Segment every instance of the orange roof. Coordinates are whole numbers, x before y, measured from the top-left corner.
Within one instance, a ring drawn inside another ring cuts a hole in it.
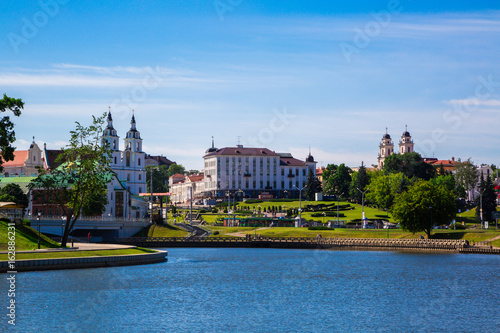
[[[28,157],[28,150],[24,150],[20,151],[14,151],[14,160],[6,162],[3,163],[3,166],[6,167],[17,167],[24,166],[26,161]]]
[[[436,165],[440,165],[442,164],[444,166],[455,166],[453,165],[458,164],[458,162],[451,160],[431,160],[433,161],[428,161],[429,164]]]
[[[204,179],[204,175],[203,174],[201,175],[196,175],[188,176],[188,177],[191,182],[195,182],[200,181]]]

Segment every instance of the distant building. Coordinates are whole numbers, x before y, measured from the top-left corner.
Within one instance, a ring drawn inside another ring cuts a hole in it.
[[[440,160],[436,158],[424,158],[424,161],[429,164],[435,167],[437,169],[438,173],[441,167],[442,166],[445,172],[449,172],[453,173],[455,170],[458,163],[453,156],[450,160]]]
[[[310,153],[305,160],[296,159],[290,153],[277,153],[267,148],[247,148],[240,145],[235,147],[215,148],[212,141],[212,147],[205,152],[204,161],[204,191],[202,198],[224,198],[229,190],[232,196],[237,191],[241,197],[256,198],[262,194],[269,194],[276,198],[298,198],[300,189],[304,187],[307,179],[309,168],[316,174],[316,162]]]
[[[165,166],[168,168],[172,165],[176,164],[176,163],[161,155],[162,156],[153,156],[146,154],[145,157],[145,165],[148,166]]]
[[[169,187],[171,195],[170,200],[174,203],[185,203],[190,202],[202,197],[204,192],[204,174],[192,175],[187,175],[175,174],[169,178]]]
[[[386,158],[394,153],[394,144],[390,136],[387,132],[387,127],[386,131],[379,146],[378,165],[378,169],[382,169]],[[414,143],[409,132],[407,132],[407,126],[403,133],[399,142],[399,153],[402,154],[410,152],[414,152]]]

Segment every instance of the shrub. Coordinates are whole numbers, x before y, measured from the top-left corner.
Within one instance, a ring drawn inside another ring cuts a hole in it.
[[[261,203],[264,201],[260,199],[249,199],[245,201],[246,204]]]
[[[214,230],[213,235],[219,235],[219,231],[215,231]]]
[[[206,210],[204,209],[200,209],[199,213],[201,214],[205,214],[206,212]]]
[[[322,226],[317,226],[315,227],[309,227],[308,230],[334,230],[336,229]]]
[[[333,212],[329,211],[331,212],[324,212],[326,217],[335,217],[337,216],[337,212]],[[323,217],[323,213],[312,213],[311,216],[314,217]],[[345,214],[343,213],[339,213],[338,217],[345,217]]]

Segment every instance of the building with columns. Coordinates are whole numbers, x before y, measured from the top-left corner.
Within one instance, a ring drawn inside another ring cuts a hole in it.
[[[390,136],[387,132],[387,127],[386,132],[383,137],[381,143],[379,144],[378,167],[378,169],[382,169],[386,158],[394,153],[394,144]],[[407,130],[407,126],[401,137],[399,144],[399,153],[402,154],[410,152],[414,152],[414,143],[409,132]]]
[[[133,113],[130,124],[130,128],[124,139],[124,148],[120,151],[120,139],[114,127],[111,112],[108,112],[107,125],[103,133],[103,142],[107,142],[112,151],[110,166],[114,173],[113,179],[108,185],[108,204],[104,216],[130,218],[141,218],[145,216],[147,212],[147,201],[138,195],[147,192],[145,162],[145,153],[142,148],[142,139],[139,132],[136,127],[135,115]]]

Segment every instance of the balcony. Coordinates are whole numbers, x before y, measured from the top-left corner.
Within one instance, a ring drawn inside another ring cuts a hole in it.
[[[251,176],[251,174],[249,173],[244,173],[243,176],[245,178],[250,178]]]

